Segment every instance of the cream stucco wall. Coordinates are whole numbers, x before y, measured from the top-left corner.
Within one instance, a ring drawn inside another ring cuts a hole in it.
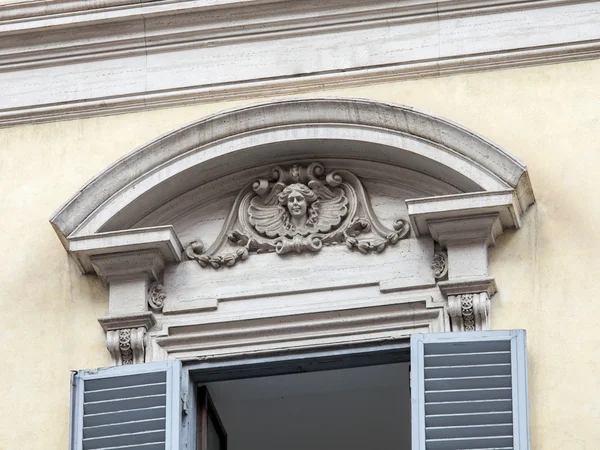
[[[600,202],[596,199],[600,160],[600,61],[583,62],[314,92],[310,95],[356,96],[406,104],[445,117],[488,137],[527,163],[538,203],[527,212],[522,231],[505,233],[491,255],[491,271],[501,290],[493,299],[493,328],[524,328],[528,330],[529,352],[532,449],[597,449],[600,442],[600,364],[595,356],[600,345],[597,322],[600,317],[600,302],[596,301],[596,282],[600,277],[600,266],[595,262],[600,251]],[[0,449],[67,449],[69,370],[108,365],[103,333],[95,319],[107,313],[107,291],[96,278],[80,276],[47,221],[53,211],[89,179],[119,157],[163,133],[216,111],[252,102],[252,100],[175,108],[132,114],[0,129],[0,209],[3,218],[0,239],[5,255],[0,261],[2,356],[0,391],[3,416],[0,432]]]

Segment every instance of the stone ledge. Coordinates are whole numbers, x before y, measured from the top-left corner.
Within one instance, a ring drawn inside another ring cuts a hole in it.
[[[497,292],[497,288],[495,280],[493,277],[483,277],[481,278],[469,278],[438,282],[438,286],[441,292],[446,296],[465,294],[486,292],[490,297]]]
[[[153,313],[149,312],[144,313],[124,315],[99,318],[98,321],[105,331],[114,331],[126,328],[136,328],[143,327],[147,330],[151,329],[156,324],[156,320]]]

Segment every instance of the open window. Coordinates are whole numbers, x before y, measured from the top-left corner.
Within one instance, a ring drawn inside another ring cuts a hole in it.
[[[197,428],[196,430],[197,440],[196,450],[228,450],[227,439],[227,434],[225,428],[208,390],[207,386],[197,386],[197,407],[196,411],[197,417]]]
[[[384,450],[406,449],[410,447],[410,418],[409,365],[407,361],[384,364],[228,380],[209,383],[202,388],[209,390],[225,426],[229,432],[229,450],[263,450],[284,448],[288,450],[327,449],[362,450],[369,447]],[[198,432],[199,441],[203,433]],[[397,359],[405,359],[399,354]]]
[[[481,449],[528,449],[527,375],[524,331],[492,331],[488,332],[413,334],[409,346],[403,343],[332,349],[292,355],[255,358],[249,355],[247,360],[189,363],[183,368],[178,361],[134,365],[79,372],[73,376],[72,450],[107,449],[148,450],[173,450],[187,447],[202,450],[239,450],[297,448],[358,448],[434,450]],[[190,412],[187,392],[196,392],[195,410]],[[408,393],[408,363],[410,357],[410,397]],[[195,417],[195,426],[189,426],[190,417]]]

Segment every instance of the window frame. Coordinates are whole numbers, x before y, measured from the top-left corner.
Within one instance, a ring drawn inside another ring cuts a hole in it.
[[[206,359],[200,362],[194,361],[184,362],[181,383],[183,407],[184,411],[180,440],[182,448],[197,448],[196,436],[197,412],[197,386],[210,382],[321,371],[397,363],[410,363],[410,338],[382,342],[356,343],[348,345],[340,345],[307,349],[296,349],[283,353],[281,351],[247,355],[243,357]]]

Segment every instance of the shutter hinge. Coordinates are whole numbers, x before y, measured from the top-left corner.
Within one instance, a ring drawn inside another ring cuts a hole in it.
[[[181,406],[182,412],[184,415],[188,415],[188,395],[186,394],[182,394],[180,398],[181,402]]]

